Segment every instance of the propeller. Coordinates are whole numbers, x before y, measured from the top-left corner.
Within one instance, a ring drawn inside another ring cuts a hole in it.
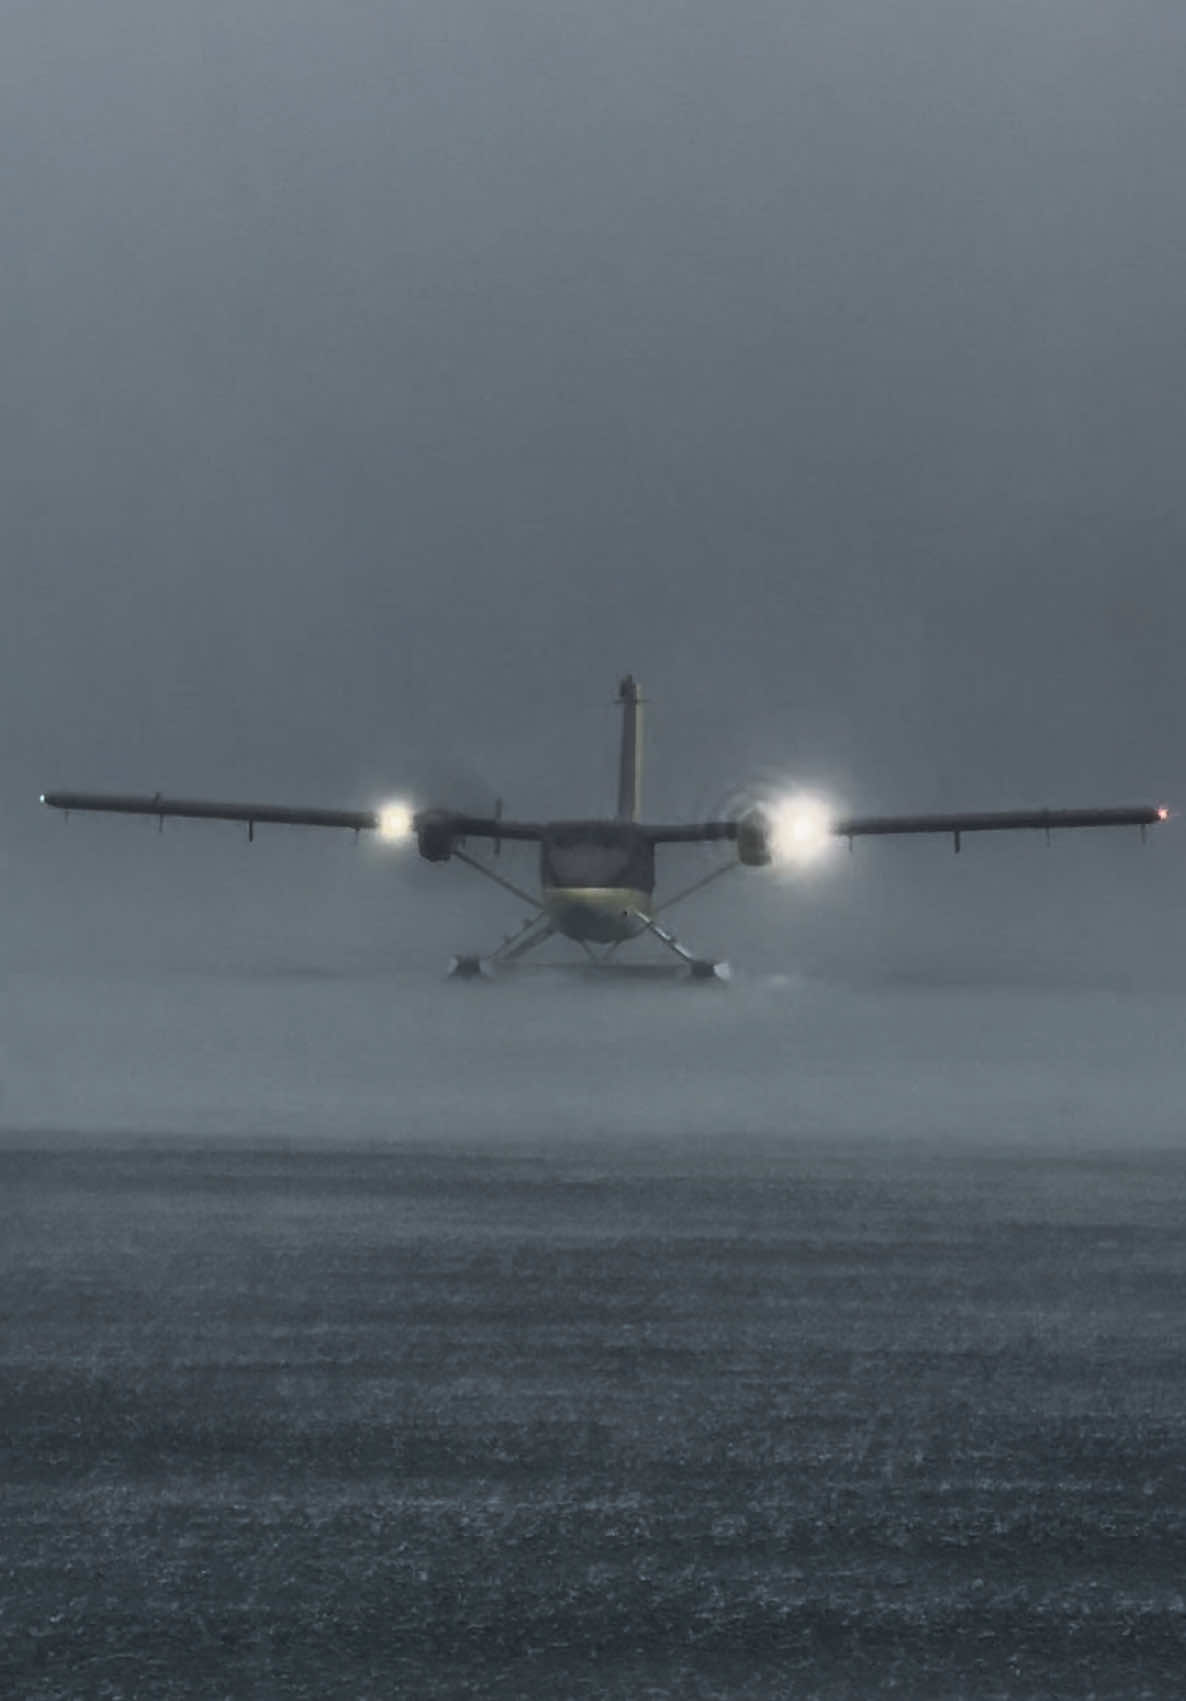
[[[462,813],[502,820],[505,801],[471,760],[450,751],[429,756],[414,764],[410,775],[409,790],[419,808],[444,808]],[[493,855],[500,856],[502,847],[501,838],[492,841]]]

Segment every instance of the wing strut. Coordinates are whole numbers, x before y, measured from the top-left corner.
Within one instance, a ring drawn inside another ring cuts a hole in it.
[[[461,861],[528,904],[537,911],[542,911],[543,905],[539,899],[502,875],[492,870],[485,864],[455,845],[452,852],[453,857]]]
[[[737,861],[731,861],[720,865],[701,878],[664,900],[651,911],[651,915],[657,915],[675,906],[704,888],[724,875],[744,865]]]

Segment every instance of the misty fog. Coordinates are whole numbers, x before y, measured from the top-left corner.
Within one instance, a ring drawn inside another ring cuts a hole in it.
[[[689,939],[742,971],[724,1003],[668,993],[483,991],[480,1005],[437,983],[451,951],[493,946],[519,918],[513,903],[459,871],[305,835],[53,818],[36,801],[53,785],[339,806],[506,798],[510,814],[589,814],[612,803],[615,678],[630,667],[650,698],[643,808],[652,818],[708,815],[757,780],[802,782],[856,811],[1160,802],[1182,807],[1184,264],[1186,18],[1178,6],[870,4],[764,6],[348,5],[42,1],[0,20],[0,210],[5,225],[1,677],[7,1123],[43,1126],[518,1126],[521,1120],[643,1128],[994,1122],[1168,1127],[1173,1119],[1186,943],[1179,829],[965,845],[873,844],[798,886],[741,871],[677,917]],[[660,871],[672,885],[707,866],[690,853]]]

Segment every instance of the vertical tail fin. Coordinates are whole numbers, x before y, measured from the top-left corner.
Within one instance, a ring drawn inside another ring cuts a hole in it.
[[[642,740],[642,701],[639,687],[629,673],[620,681],[617,701],[622,705],[622,729],[620,750],[617,817],[624,820],[635,820],[639,818],[641,802]]]

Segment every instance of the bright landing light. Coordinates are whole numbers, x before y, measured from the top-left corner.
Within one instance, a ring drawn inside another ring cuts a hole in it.
[[[378,833],[381,840],[391,843],[402,841],[411,835],[413,820],[413,811],[410,805],[401,801],[393,801],[380,807],[378,811]]]
[[[828,805],[818,798],[803,794],[795,794],[775,801],[766,808],[771,827],[769,841],[772,858],[776,865],[803,868],[818,861],[833,842],[833,814]]]

